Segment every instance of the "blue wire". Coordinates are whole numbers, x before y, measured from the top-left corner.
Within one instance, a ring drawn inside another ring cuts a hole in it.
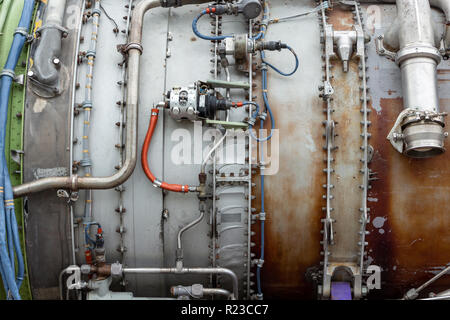
[[[200,33],[197,25],[199,20],[203,15],[207,14],[206,10],[204,10],[193,20],[192,25],[192,29],[195,35],[200,38],[205,40],[216,41],[220,41],[230,37],[232,37],[232,35],[214,36],[207,36]]]
[[[273,65],[266,61],[267,60],[262,59],[262,62],[268,66],[281,75],[286,77],[291,76],[294,74],[295,74],[299,67],[299,60],[297,55],[291,47],[287,46],[287,49],[291,51],[295,58],[295,67],[293,71],[289,73],[285,73],[277,68]]]

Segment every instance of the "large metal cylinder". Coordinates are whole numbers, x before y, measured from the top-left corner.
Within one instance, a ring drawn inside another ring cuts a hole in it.
[[[397,54],[396,61],[401,68],[402,76],[403,96],[404,108],[412,111],[402,116],[402,136],[404,143],[404,154],[411,157],[424,158],[435,156],[444,152],[444,140],[445,136],[443,116],[440,115],[437,76],[437,66],[441,61],[441,56],[436,46],[430,4],[428,0],[397,0],[398,19],[395,26],[398,38],[399,50]]]

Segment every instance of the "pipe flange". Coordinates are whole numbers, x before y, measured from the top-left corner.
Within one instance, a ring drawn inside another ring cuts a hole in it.
[[[400,66],[404,61],[408,59],[422,57],[434,59],[437,64],[441,63],[442,57],[438,49],[429,45],[416,45],[412,46],[408,46],[402,49],[398,52],[396,56],[395,61]]]

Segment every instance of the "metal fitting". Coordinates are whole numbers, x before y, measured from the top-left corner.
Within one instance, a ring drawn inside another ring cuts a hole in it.
[[[121,277],[123,272],[123,265],[118,262],[111,264],[111,276],[114,276]]]

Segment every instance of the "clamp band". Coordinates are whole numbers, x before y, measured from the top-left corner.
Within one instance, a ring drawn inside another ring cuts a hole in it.
[[[142,56],[143,50],[143,48],[141,44],[137,43],[129,43],[125,46],[124,51],[127,53],[129,50],[134,49],[138,50]]]
[[[13,79],[14,80],[16,76],[15,77],[15,72],[13,70],[7,69],[5,69],[0,73],[0,77],[5,76],[7,76]]]

